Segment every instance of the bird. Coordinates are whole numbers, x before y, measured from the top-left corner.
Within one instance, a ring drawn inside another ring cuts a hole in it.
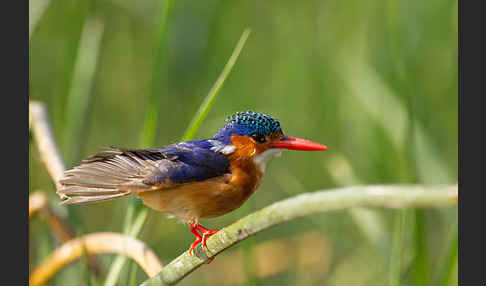
[[[189,249],[190,256],[198,244],[202,243],[202,247],[207,249],[206,239],[220,230],[209,229],[199,224],[199,219],[218,217],[239,208],[256,190],[262,181],[268,159],[286,150],[319,151],[326,150],[327,146],[307,140],[284,135],[279,121],[268,115],[247,110],[235,113],[228,117],[224,126],[211,138],[174,143],[163,148],[131,149],[111,146],[83,160],[81,164],[63,173],[57,193],[63,200],[60,204],[77,205],[100,202],[135,194],[149,208],[172,215],[188,225],[189,229],[195,238]]]

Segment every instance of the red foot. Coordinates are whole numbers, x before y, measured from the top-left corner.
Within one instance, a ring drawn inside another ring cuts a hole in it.
[[[215,257],[210,258],[207,262],[206,260],[205,264],[209,264],[213,261]]]
[[[207,238],[216,233],[220,230],[218,229],[213,229],[215,230],[208,229],[198,224],[197,226],[196,224],[196,229],[200,231],[203,234],[202,239],[202,244],[203,248],[207,248],[206,243]]]
[[[213,230],[205,228],[199,224],[195,223],[197,224],[189,224],[189,228],[190,230],[196,238],[196,239],[191,245],[189,252],[190,255],[193,255],[193,251],[194,249],[197,245],[198,244],[202,242],[202,246],[203,248],[207,248],[206,243],[207,238],[216,233],[220,230],[217,229]],[[208,264],[212,262],[214,258],[212,258],[205,263]]]
[[[190,230],[196,238],[196,239],[191,245],[189,250],[189,254],[192,255],[193,255],[193,251],[196,246],[202,241],[202,239],[201,235],[197,232],[196,228],[193,227],[193,225],[189,225],[189,228]]]

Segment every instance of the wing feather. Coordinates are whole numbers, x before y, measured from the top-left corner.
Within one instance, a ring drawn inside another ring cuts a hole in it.
[[[64,173],[64,177],[60,181],[62,187],[56,192],[63,198],[67,198],[62,204],[83,204],[108,200],[138,192],[158,190],[180,184],[202,180],[220,175],[229,172],[229,163],[225,156],[210,149],[211,146],[200,140],[174,144],[162,149],[128,149],[110,146],[108,150],[102,151],[83,160],[82,164]]]

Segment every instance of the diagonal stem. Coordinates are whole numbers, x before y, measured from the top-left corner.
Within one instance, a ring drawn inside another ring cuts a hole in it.
[[[451,186],[445,186],[427,187],[419,185],[383,185],[379,186],[359,186],[302,194],[273,204],[247,216],[227,227],[222,229],[208,239],[208,250],[203,258],[192,256],[186,251],[162,269],[160,273],[141,284],[142,286],[153,285],[174,285],[205,262],[224,250],[254,234],[281,223],[301,217],[325,212],[341,210],[356,207],[374,207],[398,209],[403,208],[412,208],[453,207],[457,205],[458,191],[457,185]]]

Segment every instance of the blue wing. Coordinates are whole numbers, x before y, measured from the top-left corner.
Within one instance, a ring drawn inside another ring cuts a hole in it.
[[[162,149],[128,149],[112,147],[108,150],[100,152],[84,160],[83,164],[65,172],[60,182],[62,186],[58,191],[61,196],[76,195],[76,199],[72,198],[66,202],[74,204],[92,202],[108,199],[139,191],[145,191],[169,187],[179,184],[199,181],[229,173],[229,160],[223,155],[215,151],[211,142],[206,140],[195,140],[170,145]]]
[[[64,173],[64,177],[60,181],[61,187],[56,191],[60,196],[67,199],[62,202],[65,204],[82,204],[103,201],[127,195],[133,192],[155,190],[184,183],[195,182],[223,175],[229,172],[229,160],[223,155],[217,152],[211,142],[207,140],[195,140],[170,145],[162,149],[128,149],[112,147],[105,151],[100,152],[84,160],[82,164]]]
[[[213,145],[208,140],[196,140],[173,144],[159,151],[167,157],[158,162],[158,168],[161,172],[155,172],[151,178],[152,184],[162,184],[168,180],[174,183],[185,183],[204,180],[210,178],[222,175],[229,172],[229,160],[222,154],[212,150]]]

